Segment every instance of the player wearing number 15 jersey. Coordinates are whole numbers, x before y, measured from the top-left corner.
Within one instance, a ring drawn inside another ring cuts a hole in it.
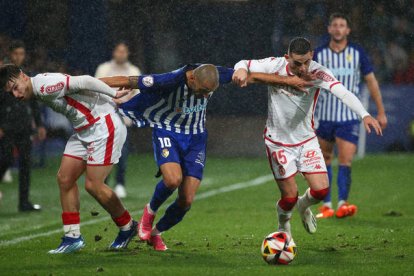
[[[316,221],[309,207],[317,203],[325,197],[328,191],[328,180],[326,174],[326,168],[314,129],[313,113],[320,90],[325,89],[340,99],[345,104],[357,113],[363,119],[366,129],[370,132],[370,126],[374,128],[378,135],[382,133],[377,121],[368,114],[356,96],[349,92],[332,74],[329,70],[312,60],[313,52],[309,41],[304,38],[295,38],[290,43],[288,53],[285,57],[273,58],[273,57],[261,60],[242,60],[235,65],[234,82],[244,86],[248,82],[259,82],[268,84],[268,117],[264,134],[267,153],[272,171],[281,192],[281,198],[277,204],[279,231],[284,231],[290,233],[290,220],[293,208],[296,204],[306,230],[310,233],[316,232]],[[291,87],[280,85],[274,80],[282,76],[295,76],[312,80],[309,86],[300,91]],[[298,200],[298,191],[294,177],[297,172],[302,173],[307,181],[310,188]]]
[[[194,197],[202,179],[206,156],[207,133],[205,126],[207,104],[209,99],[220,84],[231,82],[233,69],[216,66],[209,64],[201,65],[188,65],[168,73],[147,75],[127,78],[123,77],[103,78],[102,80],[111,86],[136,88],[140,89],[140,93],[118,107],[124,115],[128,116],[140,127],[148,125],[153,128],[153,144],[155,157],[163,178],[157,185],[151,200],[144,208],[143,215],[139,223],[138,232],[139,238],[153,245],[155,250],[162,251],[168,249],[159,235],[180,222],[190,208]],[[164,215],[153,228],[153,223],[157,210],[178,187],[178,197],[167,209]]]

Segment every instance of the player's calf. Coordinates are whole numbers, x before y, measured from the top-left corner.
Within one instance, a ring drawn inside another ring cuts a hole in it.
[[[292,210],[296,204],[298,198],[297,196],[292,198],[288,197],[283,197],[278,201],[276,205],[278,216],[278,231],[288,232],[290,236],[291,234],[290,220],[292,215]]]

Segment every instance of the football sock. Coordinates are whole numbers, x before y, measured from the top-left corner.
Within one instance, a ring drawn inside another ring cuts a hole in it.
[[[176,189],[169,189],[164,183],[162,179],[156,186],[154,193],[149,205],[150,209],[153,213],[156,213],[158,209],[168,198],[174,191]]]
[[[342,201],[340,200],[346,201],[348,198],[351,182],[351,167],[347,166],[340,165],[338,169],[337,183],[338,187],[338,201]]]
[[[127,231],[131,229],[132,223],[132,219],[128,211],[126,209],[123,214],[120,216],[116,218],[113,218],[112,216],[113,221],[114,221],[121,231]]]
[[[278,222],[279,223],[278,228],[279,231],[283,231],[287,232],[291,235],[290,221],[292,214],[292,210],[295,205],[297,201],[298,197],[290,198],[285,197],[280,199],[277,204]]]
[[[339,208],[340,207],[347,202],[344,200],[340,200],[338,203],[337,207]]]
[[[168,207],[164,215],[156,225],[156,230],[157,228],[159,232],[163,232],[166,231],[172,227],[180,222],[188,211],[189,211],[190,207],[184,209],[180,207],[179,206],[177,200],[176,200]]]
[[[301,207],[304,211],[305,210],[312,205],[314,205],[324,199],[324,198],[327,194],[329,190],[329,188],[325,188],[320,190],[315,190],[308,188],[300,200],[301,202]]]
[[[332,167],[331,165],[327,165],[327,172],[329,184],[329,189],[328,193],[324,199],[324,205],[329,206],[327,207],[332,208],[331,198],[331,194],[332,178]]]
[[[64,233],[65,236],[73,238],[77,238],[81,236],[80,229],[80,216],[79,212],[62,212],[62,217]]]

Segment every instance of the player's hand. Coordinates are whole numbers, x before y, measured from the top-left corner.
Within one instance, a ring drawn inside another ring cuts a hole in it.
[[[286,78],[286,83],[287,85],[292,87],[297,90],[304,92],[305,94],[309,94],[309,92],[305,89],[308,87],[309,87],[313,86],[312,82],[309,81],[297,76],[291,76]]]
[[[42,127],[38,127],[37,130],[37,135],[39,140],[41,140],[41,141],[46,139],[47,132],[45,127],[41,126]]]
[[[388,124],[387,118],[385,113],[381,113],[377,115],[377,118],[376,118],[379,123],[379,124],[383,130],[384,129],[387,127],[387,122]]]
[[[116,96],[113,98],[118,99],[119,99],[126,96],[132,92],[132,90],[130,89],[126,89],[123,87],[122,87],[118,89],[116,93]]]
[[[376,134],[382,136],[382,130],[380,125],[378,121],[372,117],[371,116],[367,116],[363,118],[364,127],[368,133],[371,133],[371,127],[375,130]]]
[[[247,70],[241,68],[241,69],[236,70],[233,74],[232,79],[233,83],[239,86],[240,87],[246,87],[247,85],[248,74]]]

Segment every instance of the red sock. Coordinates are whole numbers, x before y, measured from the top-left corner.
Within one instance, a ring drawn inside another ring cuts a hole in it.
[[[131,217],[128,211],[126,209],[123,214],[119,217],[115,218],[112,218],[114,222],[115,222],[118,227],[121,227],[126,225],[131,221]]]
[[[80,224],[80,213],[78,212],[62,212],[62,220],[64,225]]]
[[[278,204],[284,211],[288,211],[292,210],[296,203],[298,199],[297,195],[296,197],[293,198],[283,197],[279,200]]]
[[[317,190],[310,189],[310,193],[312,197],[319,200],[323,200],[327,195],[329,192],[329,188],[330,187],[319,190],[315,191]]]

